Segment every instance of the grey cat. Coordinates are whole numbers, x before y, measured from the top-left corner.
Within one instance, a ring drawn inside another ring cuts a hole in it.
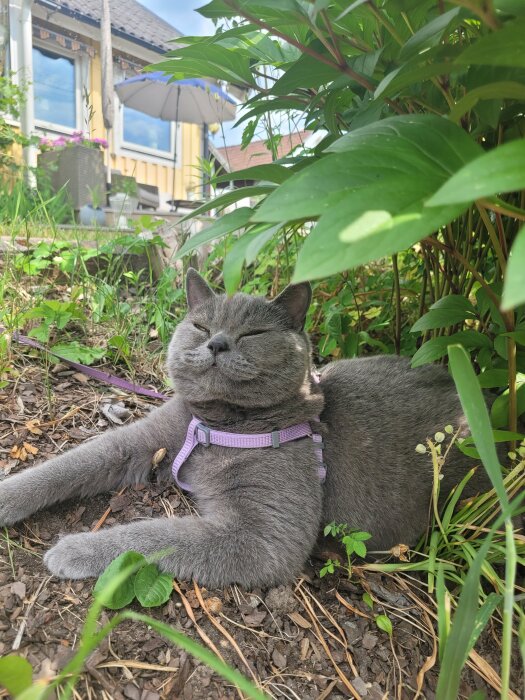
[[[415,446],[448,424],[466,425],[452,381],[444,369],[432,365],[410,370],[407,360],[390,356],[335,361],[323,369],[319,384],[312,378],[311,347],[303,328],[312,293],[308,283],[289,286],[273,301],[241,294],[231,297],[215,294],[199,274],[191,269],[186,278],[188,314],[175,331],[168,351],[168,369],[177,395],[140,421],[107,433],[43,464],[0,482],[0,525],[10,525],[47,506],[74,496],[84,497],[149,480],[153,454],[162,446],[168,450],[159,472],[169,478],[172,461],[182,447],[192,414],[211,428],[240,433],[262,433],[321,418],[320,430],[324,433],[324,458],[329,472],[323,486],[318,477],[319,462],[311,439],[305,438],[273,448],[245,449],[198,445],[181,469],[181,479],[191,485],[201,517],[143,520],[98,531],[64,536],[45,556],[44,562],[52,573],[65,579],[98,576],[117,555],[131,549],[150,555],[162,551],[159,567],[181,579],[194,579],[209,587],[238,583],[246,587],[280,584],[298,574],[314,548],[321,526],[333,520],[373,533],[369,548],[384,551],[399,543],[414,544],[426,527],[432,483],[432,467],[428,456],[415,453]],[[455,449],[445,465],[442,492],[447,494],[472,464]],[[471,491],[487,486],[481,470],[470,483]]]

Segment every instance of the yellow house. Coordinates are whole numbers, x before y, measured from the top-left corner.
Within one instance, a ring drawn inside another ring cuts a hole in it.
[[[15,81],[24,81],[27,86],[27,99],[21,113],[20,126],[24,133],[54,138],[80,131],[93,138],[107,138],[102,118],[100,44],[101,0],[0,0],[0,66],[13,73]],[[122,106],[115,94],[115,118],[105,157],[112,169],[134,177],[138,182],[158,188],[162,210],[169,208],[166,202],[172,198],[173,156],[177,138],[177,158],[175,170],[175,199],[186,200],[200,198],[202,177],[196,167],[206,148],[204,129],[200,126],[191,124],[175,125]],[[181,34],[176,29],[135,0],[110,0],[112,34],[114,83],[137,74],[146,65],[157,62],[166,51],[175,46],[171,41]],[[27,148],[24,156],[29,165],[36,165],[37,147]]]

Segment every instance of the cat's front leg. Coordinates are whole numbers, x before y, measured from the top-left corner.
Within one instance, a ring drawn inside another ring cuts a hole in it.
[[[44,562],[51,572],[60,578],[85,578],[99,575],[114,558],[125,551],[134,550],[148,556],[160,554],[159,567],[178,578],[186,580],[195,579],[201,584],[211,587],[220,587],[235,583],[245,587],[264,586],[289,580],[299,573],[315,541],[316,526],[311,523],[302,524],[301,530],[284,524],[280,531],[254,530],[250,523],[232,515],[227,519],[185,517],[144,521],[111,528],[94,533],[85,533],[66,536],[45,555]]]
[[[160,448],[167,448],[166,461],[173,458],[182,445],[189,420],[189,416],[181,401],[174,399],[141,420],[127,426],[108,431],[98,438],[90,441],[43,464],[25,470],[0,482],[0,526],[13,524],[26,518],[40,509],[75,496],[86,496],[117,489],[123,486],[146,481],[152,465],[153,454]]]

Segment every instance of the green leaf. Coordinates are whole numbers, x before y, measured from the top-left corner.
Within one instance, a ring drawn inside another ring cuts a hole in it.
[[[259,236],[259,229],[252,229],[244,234],[236,240],[225,256],[223,263],[223,278],[226,291],[229,295],[233,294],[238,288],[242,275],[242,271],[248,248],[253,241]]]
[[[365,542],[359,541],[354,539],[353,544],[353,548],[356,555],[362,558],[365,558],[367,553],[367,549],[365,544],[363,543]]]
[[[373,600],[369,593],[365,592],[362,597],[363,602],[372,610],[374,606]]]
[[[17,655],[8,655],[0,658],[0,686],[4,687],[12,696],[17,696],[27,688],[31,686],[32,680],[32,666],[27,660]]]
[[[497,397],[497,398],[492,405],[491,410],[491,417],[493,428],[500,428],[508,425],[508,418],[509,396],[508,391]],[[520,416],[525,412],[525,384],[518,387],[516,394],[517,402],[517,415]]]
[[[411,332],[420,332],[432,329],[447,327],[461,322],[467,319],[471,319],[476,318],[476,311],[468,299],[460,295],[449,295],[440,299],[430,307],[430,310],[415,323],[411,328]]]
[[[71,341],[66,343],[58,343],[49,348],[49,352],[52,354],[63,357],[71,361],[88,365],[92,364],[95,360],[100,359],[106,355],[106,348],[97,348],[85,346],[77,341]]]
[[[454,344],[459,343],[469,350],[477,348],[491,348],[491,342],[488,337],[478,332],[470,330],[461,331],[450,336],[441,336],[431,339],[422,345],[413,356],[411,364],[412,368],[432,362],[444,356],[447,352],[448,346]]]
[[[465,204],[430,209],[423,204],[450,175],[479,153],[480,149],[462,130],[444,119],[427,115],[412,115],[386,119],[350,132],[331,145],[329,150],[336,152],[302,169],[277,188],[262,204],[253,217],[254,221],[280,222],[309,219],[320,216],[320,220],[306,239],[299,253],[293,282],[323,277],[405,249],[440,228],[462,212]]]
[[[266,244],[269,241],[277,234],[281,227],[280,225],[270,226],[261,225],[261,227],[257,227],[253,229],[254,237],[251,238],[245,252],[245,259],[247,266],[254,262],[259,252]]]
[[[525,100],[525,86],[519,83],[510,81],[501,81],[480,86],[471,90],[462,98],[457,102],[451,110],[449,116],[451,120],[457,122],[467,112],[474,108],[480,100],[497,99],[512,99]]]
[[[393,633],[393,628],[392,623],[389,617],[385,615],[378,615],[375,619],[376,624],[379,629],[385,632],[391,637]]]
[[[487,389],[488,388],[499,388],[508,386],[509,380],[508,371],[504,369],[489,369],[478,375],[478,380],[481,388]]]
[[[144,623],[188,653],[192,655],[228,681],[248,697],[254,700],[268,700],[268,697],[261,691],[253,685],[241,674],[226,664],[214,654],[191,639],[184,634],[161,622],[149,616],[127,610],[123,615],[124,618],[142,622]]]
[[[106,607],[113,610],[121,609],[132,602],[135,598],[134,581],[134,571],[146,563],[146,559],[142,554],[132,551],[128,551],[123,553],[113,560],[99,577],[93,591],[96,598]],[[130,575],[117,589],[112,591],[108,594],[107,589],[115,577],[122,573],[127,569],[131,569]]]
[[[433,207],[461,203],[468,203],[472,201],[499,193],[519,190],[525,188],[525,138],[507,143],[488,152],[473,160],[456,173],[426,202],[426,206]]]
[[[525,303],[525,226],[523,226],[518,233],[513,243],[509,258],[505,277],[502,301],[502,310],[509,310]]]
[[[336,67],[329,66],[308,54],[304,53],[274,84],[271,91],[274,95],[283,96],[292,92],[297,88],[317,88],[340,77],[341,73]]]
[[[147,564],[138,571],[134,579],[134,592],[140,604],[146,608],[153,607],[157,607],[166,603],[169,599],[173,590],[173,578],[170,574],[160,573],[158,567],[154,564]]]
[[[455,20],[459,19],[460,14],[464,14],[462,7],[458,7],[439,15],[434,19],[427,23],[410,38],[401,49],[399,56],[400,60],[405,60],[416,54],[423,52],[439,43],[444,32]]]
[[[184,222],[209,211],[213,209],[217,209],[221,210],[230,205],[242,199],[254,197],[259,195],[268,194],[275,189],[273,186],[263,185],[254,185],[235,189],[206,202],[182,218],[178,221],[178,225]]]
[[[258,181],[267,181],[280,184],[290,177],[294,173],[290,169],[275,163],[266,163],[268,164],[257,165],[234,172],[231,172],[212,178],[211,183],[251,180]]]
[[[456,60],[456,62],[465,65],[472,65],[476,64],[498,66],[525,67],[525,46],[524,42],[525,30],[525,20],[519,19],[506,24],[501,28],[482,37],[468,46]]]
[[[224,215],[212,224],[188,239],[177,252],[175,258],[179,259],[200,246],[222,237],[245,226],[249,220],[254,210],[247,207],[242,207]]]
[[[356,531],[358,532],[353,532],[352,535],[353,539],[357,541],[364,541],[369,540],[372,536],[370,533],[361,531]]]
[[[480,386],[467,354],[464,349],[459,346],[450,346],[448,351],[449,355],[449,362],[452,374],[469,427],[482,461],[502,506],[508,507],[508,500],[502,477],[502,473],[492,436],[492,428],[487,409]]]

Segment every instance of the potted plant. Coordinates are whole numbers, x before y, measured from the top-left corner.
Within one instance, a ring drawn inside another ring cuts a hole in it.
[[[100,205],[101,201],[99,191],[98,189],[88,188],[91,196],[91,201],[81,207],[79,211],[79,224],[86,226],[106,226],[106,216],[104,211]]]
[[[113,175],[112,191],[109,197],[110,207],[114,212],[118,228],[126,228],[128,225],[127,217],[131,215],[138,207],[138,187],[135,178],[118,174]]]
[[[41,138],[39,145],[38,166],[46,175],[54,192],[58,192],[62,187],[66,188],[71,202],[74,209],[79,210],[85,205],[93,201],[94,192],[100,204],[104,195],[106,177],[104,164],[103,151],[108,145],[104,139],[85,136],[82,132],[76,132],[71,137],[61,136],[55,139]]]

